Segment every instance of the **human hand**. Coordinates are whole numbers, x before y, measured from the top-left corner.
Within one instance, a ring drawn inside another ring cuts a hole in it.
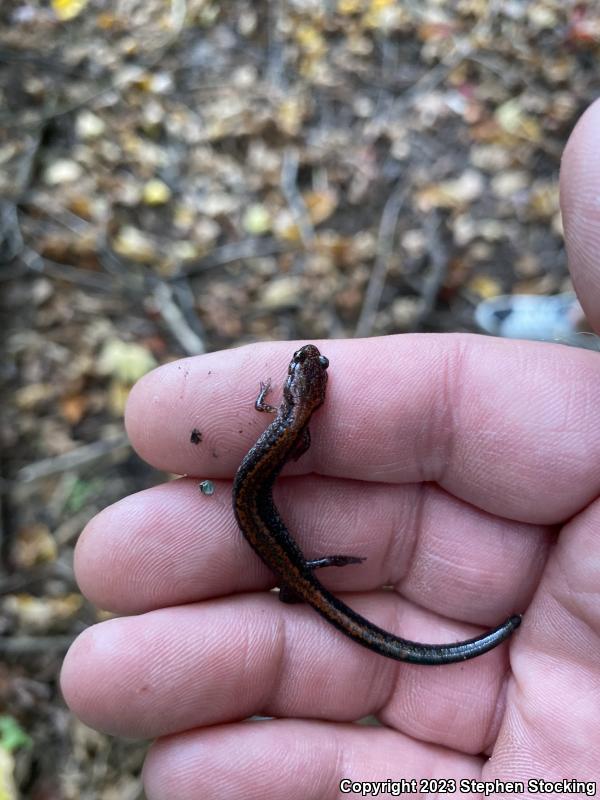
[[[596,411],[600,370],[598,353],[557,346],[473,336],[414,336],[318,343],[331,362],[327,400],[311,421],[312,447],[276,486],[277,507],[308,558],[336,551],[368,557],[363,565],[324,572],[323,581],[367,618],[409,639],[441,643],[467,638],[521,610],[524,622],[508,643],[473,661],[435,668],[395,662],[358,647],[304,606],[285,606],[267,591],[273,580],[236,528],[231,509],[231,479],[242,457],[266,422],[252,407],[260,379],[282,380],[294,343],[259,345],[172,363],[146,376],[133,390],[127,412],[127,429],[138,452],[158,469],[215,479],[216,494],[202,497],[195,480],[186,478],[142,492],[103,511],[85,528],[76,552],[76,572],[83,592],[101,607],[132,615],[96,625],[79,636],[66,657],[61,683],[68,704],[86,723],[115,734],[159,738],[148,754],[144,778],[149,800],[196,798],[338,798],[340,781],[435,778],[460,780],[595,779],[600,761],[600,535],[600,432]],[[564,158],[562,185],[567,240],[575,284],[590,321],[600,330],[600,266],[598,259],[600,156],[594,145],[600,120],[599,103],[580,122]],[[385,728],[353,725],[352,720],[375,713]],[[255,713],[279,719],[248,723],[241,720]],[[189,443],[194,426],[203,431],[200,445]],[[378,590],[392,583],[399,593]]]

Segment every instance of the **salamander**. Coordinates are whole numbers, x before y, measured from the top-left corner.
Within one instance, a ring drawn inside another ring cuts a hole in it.
[[[307,344],[295,352],[289,365],[281,404],[278,410],[264,401],[270,389],[270,382],[262,383],[255,404],[257,411],[275,413],[274,419],[243,458],[233,483],[233,504],[234,514],[241,531],[253,549],[276,576],[280,587],[280,598],[286,602],[304,601],[336,628],[357,643],[381,655],[400,661],[429,665],[446,664],[465,660],[481,655],[503,642],[521,623],[521,615],[513,615],[497,627],[481,635],[464,641],[447,644],[422,644],[399,637],[377,626],[361,616],[326,589],[316,577],[315,572],[318,568],[362,563],[361,557],[336,555],[308,561],[281,518],[272,498],[273,484],[287,461],[299,459],[310,447],[309,423],[313,413],[325,402],[329,362],[313,344]]]

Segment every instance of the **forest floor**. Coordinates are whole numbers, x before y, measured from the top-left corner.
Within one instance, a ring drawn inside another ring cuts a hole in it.
[[[82,528],[97,511],[126,495],[165,479],[132,453],[122,427],[123,406],[132,383],[154,366],[177,358],[261,340],[370,336],[419,331],[475,331],[474,309],[481,300],[504,294],[549,295],[570,290],[557,196],[560,155],[578,116],[600,92],[600,13],[594,4],[545,0],[527,2],[339,0],[278,3],[204,0],[88,0],[5,0],[0,9],[0,240],[3,398],[2,439],[2,560],[0,575],[0,778],[14,781],[13,798],[120,800],[144,797],[139,776],[146,743],[112,739],[89,729],[70,715],[59,693],[58,672],[67,646],[83,628],[110,615],[81,597],[72,571],[73,547]]]

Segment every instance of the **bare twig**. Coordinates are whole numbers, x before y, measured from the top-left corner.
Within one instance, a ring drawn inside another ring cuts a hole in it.
[[[36,211],[38,219],[34,220],[39,224],[39,219],[40,211],[49,220],[62,226],[75,235],[80,236],[93,229],[93,224],[74,213],[66,208],[58,206],[50,207],[51,200],[47,201],[43,198],[36,196],[35,191],[25,193],[20,199],[20,203]],[[19,215],[33,221],[34,216],[22,210]]]
[[[198,355],[206,352],[206,346],[200,335],[191,328],[174,296],[173,288],[163,281],[159,281],[156,285],[153,292],[157,308],[164,322],[181,346],[184,352],[190,355]]]
[[[295,249],[293,245],[281,243],[272,238],[257,239],[253,238],[237,242],[229,243],[216,248],[212,252],[198,260],[187,262],[179,275],[175,275],[170,280],[177,281],[182,274],[188,277],[207,270],[220,267],[241,260],[277,255]]]
[[[424,320],[432,312],[440,288],[446,275],[448,261],[440,234],[440,220],[438,212],[434,212],[425,218],[424,226],[431,264],[430,269],[422,287],[420,307],[412,326],[412,330],[418,330]]]
[[[30,183],[36,158],[40,144],[40,135],[32,136],[29,146],[22,150],[16,158],[16,168],[11,172],[12,200],[7,198],[0,202],[0,262],[9,263],[19,255],[24,250],[24,244],[17,207],[17,198]]]
[[[187,4],[186,0],[171,0],[171,10],[170,8],[171,26],[174,33],[170,35],[175,38],[179,36],[184,26],[187,12]]]
[[[103,459],[108,455],[114,456],[120,451],[126,452],[131,446],[125,433],[108,439],[84,445],[61,455],[53,456],[23,467],[17,472],[16,483],[29,483],[51,475],[82,467]]]
[[[379,228],[376,259],[371,274],[360,315],[355,330],[355,337],[368,336],[371,332],[376,314],[379,307],[391,256],[393,249],[395,231],[399,215],[409,190],[401,179],[389,196],[382,213]]]
[[[8,263],[18,255],[23,249],[23,240],[18,218],[16,204],[8,200],[4,200],[0,202],[0,263]]]
[[[279,4],[267,4],[267,63],[266,80],[268,84],[281,90],[285,90],[287,87],[285,78],[286,74],[284,62],[284,47],[280,31],[279,18],[281,12]]]
[[[120,285],[122,289],[126,281],[120,280],[114,273],[109,274],[97,273],[75,267],[75,266],[52,261],[43,257],[31,248],[27,248],[21,255],[21,259],[28,269],[58,280],[63,280],[90,289],[108,292],[113,292]]]
[[[206,335],[204,327],[197,311],[196,298],[187,278],[182,276],[179,280],[175,281],[171,285],[178,304],[192,331],[203,341]]]

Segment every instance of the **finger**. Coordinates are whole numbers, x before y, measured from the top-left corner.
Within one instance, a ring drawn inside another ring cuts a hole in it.
[[[364,564],[320,571],[318,577],[334,591],[345,590],[366,591],[390,584],[412,602],[444,615],[483,625],[495,625],[514,611],[525,609],[537,584],[553,534],[545,528],[503,520],[460,501],[431,484],[397,486],[309,476],[281,480],[275,494],[282,516],[308,558],[340,553],[366,557]],[[78,542],[75,559],[76,574],[82,592],[98,606],[123,613],[133,613],[273,586],[273,577],[250,548],[236,526],[230,505],[231,484],[219,481],[212,497],[201,496],[195,481],[182,479],[135,494],[104,510],[89,523]]]
[[[464,500],[493,513],[529,522],[554,523],[573,515],[600,491],[600,430],[590,409],[595,408],[600,365],[595,353],[557,345],[499,340],[486,337],[447,334],[400,336],[350,341],[329,341],[323,347],[330,359],[328,398],[311,423],[313,446],[299,462],[298,469],[347,478],[389,482],[435,481]],[[166,365],[144,377],[133,389],[126,416],[129,435],[138,452],[155,466],[175,472],[215,477],[230,477],[266,422],[251,406],[260,377],[284,374],[293,344],[274,343],[207,355]],[[200,445],[190,444],[190,430],[195,427],[204,434]]]
[[[581,780],[597,780],[600,757],[600,734],[597,726],[600,715],[600,549],[598,539],[600,520],[600,500],[596,502],[565,527],[548,561],[544,576],[511,652],[514,685],[509,689],[507,714],[497,744],[503,767],[517,759],[523,771],[522,778],[541,776],[550,780],[573,776]]]
[[[417,785],[420,778],[437,777],[443,780],[479,779],[481,767],[479,758],[455,754],[445,749],[423,744],[382,728],[365,728],[360,726],[283,720],[270,720],[217,727],[202,731],[192,731],[157,741],[149,751],[143,771],[144,786],[149,800],[194,800],[199,797],[253,800],[299,800],[340,796],[340,780],[382,782],[377,796],[389,797],[394,790],[386,781],[415,779],[414,795],[426,787]],[[411,787],[402,789],[402,795],[414,796]],[[232,752],[236,754],[236,770],[231,769]],[[342,791],[348,793],[347,784],[342,784]]]
[[[570,272],[580,301],[590,322],[596,331],[600,331],[600,211],[600,153],[597,140],[600,135],[600,101],[596,101],[587,110],[580,119],[569,139],[562,159],[560,181],[561,205]]]
[[[240,719],[254,714],[349,721],[377,712],[387,724],[421,739],[475,754],[489,746],[502,712],[507,649],[504,645],[470,662],[429,668],[399,663],[368,651],[335,631],[306,607],[284,607],[271,595],[254,595],[154,611],[140,616],[112,620],[90,627],[72,644],[63,666],[61,684],[66,701],[78,717],[91,726],[114,734],[147,738]],[[347,598],[350,605],[388,630],[401,630],[411,639],[454,641],[477,634],[473,626],[436,620],[432,615],[404,604],[382,591],[375,596]]]

